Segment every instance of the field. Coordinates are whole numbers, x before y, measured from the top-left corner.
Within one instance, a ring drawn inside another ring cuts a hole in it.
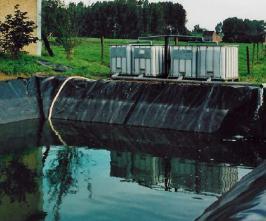
[[[100,49],[100,40],[95,38],[82,38],[79,45],[74,49],[74,55],[72,60],[67,60],[63,48],[59,46],[53,41],[51,43],[55,56],[53,57],[49,57],[45,49],[43,49],[43,54],[41,58],[24,55],[18,60],[12,60],[4,55],[0,55],[0,73],[2,72],[10,77],[21,76],[30,76],[39,73],[43,73],[49,75],[57,74],[70,76],[73,75],[79,75],[97,79],[109,77],[109,46],[115,44],[122,44],[130,42],[130,40],[115,40],[105,39],[104,56],[103,62],[101,62]],[[251,64],[251,74],[247,75],[246,58],[246,47],[249,46],[250,50],[250,59],[252,64],[253,47],[252,44],[239,44],[239,67],[240,79],[241,81],[256,82],[266,82],[266,56],[265,45],[264,48],[264,58],[262,55],[263,53],[260,53],[259,60],[254,59],[253,65]],[[54,72],[50,67],[43,66],[37,63],[40,60],[48,61],[54,64],[60,64],[69,67],[70,69],[63,73]]]

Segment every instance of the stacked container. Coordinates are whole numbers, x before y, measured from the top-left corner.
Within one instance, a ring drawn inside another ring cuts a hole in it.
[[[209,78],[217,80],[231,80],[238,79],[238,47],[234,46],[174,46],[170,48],[171,59],[170,76],[175,78],[182,77],[193,79],[207,79]]]
[[[164,47],[160,46],[132,46],[132,74],[135,75],[143,75],[147,77],[157,77],[162,75],[163,74],[164,66]]]
[[[113,74],[128,75],[132,75],[131,64],[131,46],[127,45],[125,46],[111,46],[110,51],[110,59],[111,71]]]
[[[174,78],[182,77],[188,79],[194,79],[233,80],[238,79],[238,46],[170,46],[170,56],[171,60],[169,77]],[[145,77],[158,77],[162,76],[165,70],[164,65],[165,58],[164,55],[164,46],[127,45],[122,46],[112,46],[110,50],[111,60],[110,64],[112,74],[115,74],[131,76],[137,76],[142,75]]]
[[[196,47],[188,46],[181,46],[177,47],[173,46],[170,49],[171,64],[170,67],[170,77],[176,78],[181,77],[191,77],[196,76],[197,65],[196,61],[197,55],[197,49]]]

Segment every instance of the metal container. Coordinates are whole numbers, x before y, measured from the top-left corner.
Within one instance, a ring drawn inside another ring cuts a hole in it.
[[[123,46],[111,46],[110,51],[110,63],[111,73],[113,74],[126,75],[130,75],[132,74],[131,65],[131,47],[130,45],[127,45]]]
[[[233,80],[238,79],[238,46],[174,46],[170,48],[171,62],[170,73],[170,77],[176,78],[181,77],[195,79],[203,79],[226,80]]]
[[[142,75],[142,74],[147,77],[155,77],[160,76],[163,74],[164,66],[164,48],[161,46],[132,46],[132,71],[133,75]]]

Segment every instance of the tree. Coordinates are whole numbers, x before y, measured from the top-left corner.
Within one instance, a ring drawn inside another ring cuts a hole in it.
[[[155,3],[151,3],[150,6],[150,18],[149,20],[150,34],[163,34],[164,30],[165,26],[166,28],[164,17],[164,13],[162,9],[162,5],[157,4]]]
[[[177,3],[167,2],[160,2],[162,3],[157,3],[162,7],[164,18],[164,27],[171,27],[173,33],[177,33],[184,34],[186,33],[185,23],[186,25],[186,12],[183,7],[183,6]]]
[[[223,24],[221,22],[217,24],[215,28],[216,33],[218,34],[222,33],[222,28]]]
[[[77,19],[75,19],[76,17],[75,9],[74,11],[73,8],[68,8],[62,7],[58,19],[58,30],[56,40],[59,44],[61,44],[65,51],[67,59],[72,59],[74,52],[74,48],[78,45],[80,44],[80,40],[78,39],[80,28],[80,24],[79,24]]]
[[[28,12],[23,12],[19,10],[19,5],[14,6],[15,12],[13,16],[11,15],[7,15],[4,22],[0,24],[0,45],[2,49],[6,52],[10,54],[13,59],[17,59],[19,57],[19,53],[21,52],[24,47],[32,43],[36,43],[38,39],[38,38],[33,36],[33,32],[37,27],[34,22],[29,20],[27,16]]]
[[[48,40],[48,36],[57,32],[57,20],[58,14],[62,5],[63,4],[59,1],[61,0],[46,0],[42,1],[42,39],[44,43],[45,47],[47,51],[50,56],[54,56],[54,52],[53,52],[49,42]]]
[[[195,33],[203,33],[203,28],[201,28],[199,24],[197,25],[195,25],[193,31]]]
[[[113,1],[99,1],[89,6],[86,6],[80,3],[78,4],[69,4],[68,10],[76,9],[77,14],[76,18],[82,25],[78,36],[89,36],[98,37],[102,36],[112,38],[112,37],[119,38],[135,38],[144,34],[163,34],[166,27],[172,27],[172,33],[186,33],[187,31],[185,26],[186,22],[186,12],[181,4],[166,2],[151,3],[147,0],[115,0]]]
[[[257,20],[241,19],[234,17],[232,18],[228,18],[223,21],[222,30],[222,32],[224,36],[223,40],[226,42],[256,42],[260,41],[264,33],[266,24],[262,19],[261,21]]]
[[[88,6],[87,6],[82,3],[71,3],[67,6],[61,6],[63,0],[43,0],[43,32],[46,36],[52,33],[54,37],[60,37],[62,34],[60,29],[66,24],[75,24],[74,27],[78,27],[78,32],[75,31],[78,37],[100,37],[103,39],[104,37],[113,38],[136,38],[142,35],[162,34],[166,33],[167,27],[171,27],[171,32],[173,33],[187,34],[186,23],[186,12],[182,5],[177,3],[167,2],[149,3],[149,0],[128,0],[98,1]],[[61,16],[62,13],[68,12],[67,18],[69,22],[65,22],[67,19]]]

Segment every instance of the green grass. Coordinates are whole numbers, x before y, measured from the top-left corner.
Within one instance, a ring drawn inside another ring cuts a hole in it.
[[[124,44],[130,42],[127,40],[114,40],[106,39],[104,46],[104,58],[102,63],[101,61],[100,40],[93,38],[84,38],[79,42],[81,42],[74,50],[74,55],[71,61],[67,59],[63,48],[57,45],[53,42],[52,47],[55,54],[55,57],[49,57],[45,52],[42,58],[46,60],[57,64],[61,64],[69,66],[73,68],[72,70],[65,72],[65,75],[79,75],[96,79],[102,78],[106,78],[110,75],[109,62],[109,49],[110,45],[117,44]]]
[[[21,75],[21,74],[30,76],[30,75],[41,72],[50,72],[50,69],[39,65],[37,62],[37,61],[39,58],[31,56],[25,55],[23,53],[19,59],[15,60],[9,59],[11,58],[3,54],[0,54],[0,72],[4,73],[8,75]]]
[[[262,52],[259,57],[259,60],[256,59],[256,50],[255,48],[254,57],[254,61],[252,66],[253,48],[252,44],[240,44],[239,51],[239,66],[240,80],[243,81],[253,82],[266,83],[266,45],[262,46],[265,47],[260,51]],[[247,71],[246,52],[246,48],[248,45],[250,52],[250,62],[251,74],[248,74]],[[264,57],[263,55],[264,52]]]
[[[43,48],[43,55],[41,58],[24,55],[18,60],[13,61],[6,56],[0,55],[0,72],[10,75],[15,75],[22,74],[30,76],[36,73],[43,73],[51,75],[56,73],[47,67],[40,66],[37,62],[38,59],[43,59],[56,64],[62,64],[73,68],[63,74],[68,76],[75,75],[80,75],[96,79],[109,77],[109,46],[115,44],[125,44],[131,41],[129,40],[122,40],[114,39],[116,40],[107,39],[105,40],[104,55],[104,59],[101,63],[100,54],[100,40],[95,38],[80,38],[80,44],[74,49],[74,55],[72,60],[67,60],[63,48],[57,45],[52,40],[52,48],[55,54],[55,57],[49,57]],[[248,76],[246,65],[246,46],[249,46],[250,50],[250,56],[252,61],[252,44],[239,44],[239,67],[240,79],[241,81],[256,82],[266,82],[266,55],[257,61],[254,61],[254,65],[252,67],[252,73]],[[162,43],[160,40],[156,43]]]

